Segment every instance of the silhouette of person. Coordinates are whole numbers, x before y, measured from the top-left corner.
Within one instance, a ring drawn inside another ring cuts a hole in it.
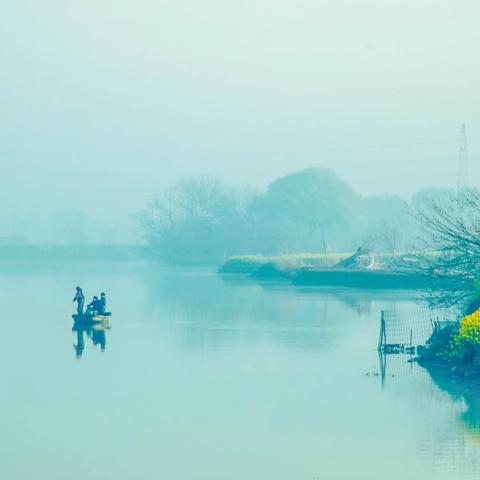
[[[99,301],[99,313],[102,315],[104,315],[106,311],[106,295],[103,291],[101,294],[101,297]]]
[[[87,305],[87,313],[91,314],[92,313],[98,313],[101,307],[100,301],[97,296],[94,296],[92,302]]]
[[[83,313],[84,304],[85,300],[82,289],[78,286],[76,288],[76,292],[75,296],[72,301],[72,303],[76,301],[77,303],[77,314],[81,316]]]

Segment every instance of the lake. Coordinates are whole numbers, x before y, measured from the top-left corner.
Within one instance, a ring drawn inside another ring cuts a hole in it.
[[[280,284],[259,284],[240,277],[222,277],[208,269],[170,269],[142,263],[92,263],[30,263],[0,266],[1,341],[0,362],[2,372],[0,454],[1,477],[7,480],[30,479],[141,479],[393,479],[414,478],[444,480],[478,478],[480,467],[480,403],[474,390],[432,376],[403,355],[389,356],[383,379],[376,350],[381,309],[414,309],[418,300],[414,292],[381,292],[340,289],[302,289]],[[76,284],[81,285],[88,299],[104,290],[113,315],[109,331],[83,332],[84,349],[79,348],[79,332],[72,332],[73,295]]]

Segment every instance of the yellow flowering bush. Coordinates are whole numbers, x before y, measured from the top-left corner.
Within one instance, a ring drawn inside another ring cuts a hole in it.
[[[442,356],[452,360],[461,359],[465,362],[468,354],[468,360],[473,362],[475,358],[480,350],[480,309],[473,313],[462,318],[460,322],[460,327],[457,332],[453,335],[448,349]]]
[[[462,340],[474,343],[480,345],[480,309],[475,312],[462,318],[460,324],[460,328],[457,334]]]

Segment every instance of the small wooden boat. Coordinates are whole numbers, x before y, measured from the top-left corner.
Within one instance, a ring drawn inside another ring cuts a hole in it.
[[[73,314],[72,317],[75,323],[97,323],[106,322],[110,320],[111,316],[111,312],[106,312],[102,314],[82,314],[84,315]]]
[[[72,331],[97,331],[97,332],[101,331],[110,330],[111,328],[109,320],[105,320],[101,321],[73,321]]]

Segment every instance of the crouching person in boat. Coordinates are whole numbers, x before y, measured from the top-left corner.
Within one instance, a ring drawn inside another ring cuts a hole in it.
[[[81,316],[82,315],[83,315],[84,302],[85,300],[82,289],[78,286],[76,288],[76,292],[75,296],[72,301],[72,303],[77,301],[77,314]]]
[[[87,307],[86,315],[96,315],[99,311],[101,307],[100,301],[97,296],[94,296],[92,300],[87,306]]]

